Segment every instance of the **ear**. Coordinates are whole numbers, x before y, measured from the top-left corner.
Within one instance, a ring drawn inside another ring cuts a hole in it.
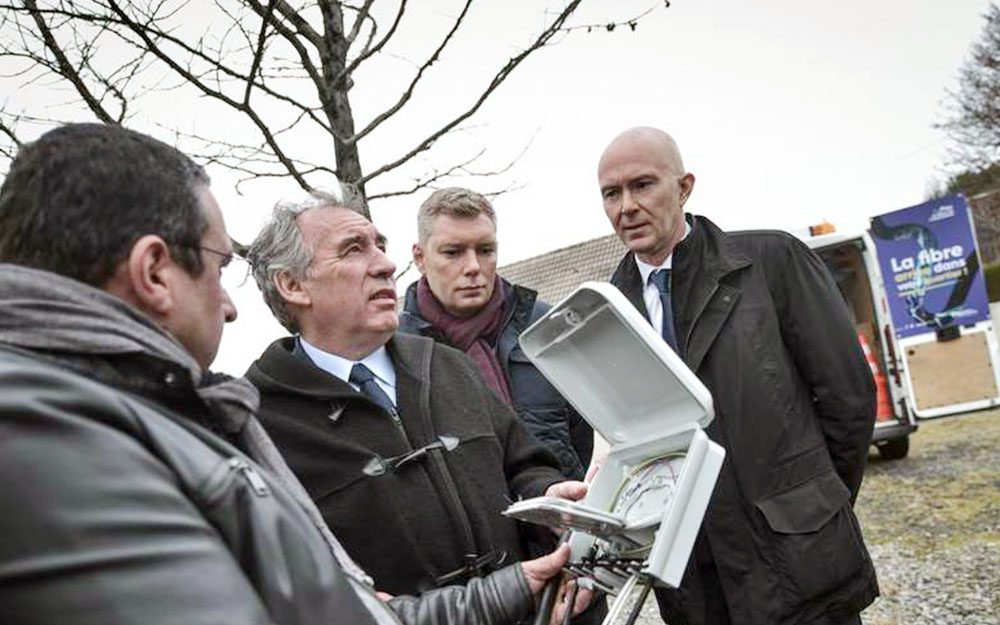
[[[415,243],[412,247],[412,256],[415,264],[422,275],[425,275],[425,259],[424,252],[420,243]]]
[[[107,284],[105,289],[142,310],[158,321],[168,316],[176,304],[178,272],[185,271],[171,257],[168,244],[158,235],[145,235],[137,240],[133,245],[126,260],[121,264]]]
[[[691,173],[686,173],[681,179],[679,183],[681,188],[680,201],[680,205],[683,207],[693,190],[695,183],[695,176]]]
[[[311,305],[311,298],[308,291],[304,287],[301,280],[292,276],[286,271],[281,271],[272,278],[273,284],[281,296],[287,303],[300,306],[307,306]]]

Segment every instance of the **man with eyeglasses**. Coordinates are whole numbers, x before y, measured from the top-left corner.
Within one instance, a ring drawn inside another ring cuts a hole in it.
[[[251,384],[209,372],[224,326],[237,315],[219,277],[232,262],[231,244],[204,171],[179,151],[146,136],[113,125],[65,125],[20,148],[0,189],[0,620],[21,625],[281,623],[285,625],[467,622],[482,625],[512,625],[532,610],[535,596],[567,559],[567,550],[504,570],[471,584],[383,602],[376,595],[365,572],[350,559],[255,418],[258,396]]]
[[[861,625],[860,613],[878,594],[876,576],[852,508],[862,482],[875,416],[874,386],[841,295],[822,262],[802,242],[782,231],[724,232],[705,217],[684,214],[684,207],[694,190],[695,176],[685,170],[677,145],[668,134],[653,128],[633,128],[613,139],[598,163],[598,180],[606,216],[628,250],[611,279],[706,385],[713,396],[715,416],[706,433],[727,449],[726,458],[680,588],[656,590],[664,621],[705,625]]]
[[[262,393],[261,420],[338,537],[374,579],[377,587],[391,593],[410,593],[476,578],[525,557],[523,540],[516,522],[499,514],[515,499],[544,495],[579,499],[587,491],[584,483],[564,480],[555,458],[526,431],[511,408],[490,390],[473,361],[461,352],[424,337],[399,333],[393,263],[385,253],[385,239],[368,219],[355,210],[352,198],[315,194],[307,203],[280,205],[249,249],[255,279],[275,317],[294,335],[274,342],[246,374]]]

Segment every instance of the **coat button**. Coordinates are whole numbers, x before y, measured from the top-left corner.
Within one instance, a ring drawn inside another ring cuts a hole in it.
[[[172,387],[177,386],[179,379],[176,373],[172,372],[167,372],[164,376],[163,380],[166,385]]]

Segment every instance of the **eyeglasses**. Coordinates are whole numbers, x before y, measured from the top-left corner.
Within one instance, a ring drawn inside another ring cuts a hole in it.
[[[208,247],[202,246],[177,244],[176,246],[188,249],[194,249],[210,253],[222,258],[219,269],[221,282],[224,288],[228,290],[236,289],[245,285],[251,273],[252,268],[249,262],[244,258],[231,252],[224,252]]]

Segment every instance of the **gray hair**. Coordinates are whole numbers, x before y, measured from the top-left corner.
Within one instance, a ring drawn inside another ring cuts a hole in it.
[[[285,273],[296,279],[304,279],[312,262],[314,253],[304,242],[298,221],[299,216],[312,209],[345,208],[362,214],[360,195],[350,185],[342,185],[340,194],[323,191],[312,191],[306,200],[299,202],[280,202],[274,206],[271,218],[249,247],[247,258],[251,265],[254,279],[273,315],[291,333],[299,333],[299,324],[288,308],[287,303],[278,290],[275,281],[279,274]]]
[[[474,218],[483,213],[496,225],[496,214],[489,200],[480,193],[462,187],[451,187],[438,190],[431,194],[420,206],[417,217],[418,235],[418,241],[424,245],[430,237],[433,226],[433,220],[440,215],[446,215],[457,218]]]

